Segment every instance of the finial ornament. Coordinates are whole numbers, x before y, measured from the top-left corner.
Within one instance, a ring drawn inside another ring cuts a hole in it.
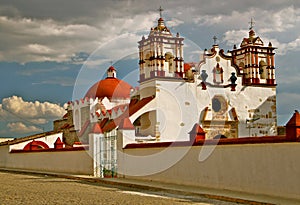
[[[214,45],[217,45],[217,37],[215,36],[213,37],[214,43]]]
[[[162,18],[162,13],[164,10],[160,5],[160,8],[158,10],[160,14],[160,18]]]
[[[255,24],[254,20],[253,19],[252,17],[251,20],[249,23],[250,25],[249,30],[252,30]]]

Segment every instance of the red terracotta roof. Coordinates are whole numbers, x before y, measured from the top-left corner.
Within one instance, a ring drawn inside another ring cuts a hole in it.
[[[57,149],[63,149],[64,148],[64,144],[59,137],[58,137],[54,144],[54,148]]]
[[[205,132],[202,128],[198,123],[196,123],[193,128],[190,132],[189,134],[204,134]]]
[[[103,134],[103,132],[101,128],[99,123],[95,123],[90,133],[99,134]]]
[[[105,124],[109,121],[109,118],[105,118],[101,120],[100,123],[100,127],[103,128]]]
[[[191,65],[187,63],[184,63],[184,69],[185,73],[186,71],[191,69]]]
[[[101,80],[99,81],[92,86],[88,91],[85,96],[86,97],[93,98],[93,99],[97,98],[97,97],[101,99],[105,97],[110,98],[108,99],[117,98],[128,98],[130,97],[131,85],[124,81],[116,78],[110,77],[105,78],[107,79]]]
[[[107,132],[110,131],[115,128],[119,125],[122,119],[127,118],[131,116],[143,107],[152,100],[154,99],[154,96],[150,96],[142,99],[138,101],[134,100],[135,103],[131,102],[130,103],[128,109],[121,115],[115,119],[108,121],[102,128],[103,132]]]
[[[130,104],[130,106],[135,104],[140,100],[136,99],[131,99]]]
[[[115,128],[116,128],[120,121],[121,120],[119,116],[118,118],[117,118],[113,120],[112,119],[107,122],[102,129],[104,131],[102,132],[107,132],[113,130]]]
[[[130,103],[129,108],[129,116],[133,115],[135,113],[143,107],[148,103],[154,99],[154,96],[149,96],[151,97],[147,97],[142,99],[138,101],[134,104]]]
[[[63,117],[63,118],[67,118],[68,116],[68,111]]]
[[[119,125],[118,129],[125,130],[133,130],[135,129],[134,125],[133,125],[128,117],[127,118],[123,118],[119,124]]]
[[[58,137],[54,144],[57,145],[64,144],[59,137]]]
[[[129,104],[123,104],[125,105],[120,105],[116,106],[109,110],[106,111],[109,112],[111,114],[113,110],[115,113],[118,112],[119,108],[123,113],[125,109],[128,105]]]
[[[292,117],[288,122],[286,125],[287,126],[300,126],[300,115],[298,111],[295,111],[295,112]]]

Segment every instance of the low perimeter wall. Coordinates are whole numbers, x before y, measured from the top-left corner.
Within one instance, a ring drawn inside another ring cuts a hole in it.
[[[254,194],[262,194],[272,196],[300,199],[300,143],[293,143],[246,144],[238,145],[198,146],[184,147],[129,148],[118,151],[118,170],[123,177],[150,180],[162,182],[211,188],[244,192]]]
[[[64,151],[51,151],[29,152],[9,153],[9,146],[0,146],[0,168],[8,168],[28,170],[42,171],[51,172],[61,173],[80,174],[93,175],[93,161],[88,152],[84,150]]]

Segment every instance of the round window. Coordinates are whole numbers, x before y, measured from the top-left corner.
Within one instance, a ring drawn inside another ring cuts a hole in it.
[[[219,99],[215,98],[212,100],[212,108],[215,112],[219,112],[221,109],[221,103]]]
[[[222,113],[226,112],[227,108],[227,104],[226,101],[223,96],[218,95],[216,96],[212,99],[212,109],[215,113],[220,114],[224,114]]]

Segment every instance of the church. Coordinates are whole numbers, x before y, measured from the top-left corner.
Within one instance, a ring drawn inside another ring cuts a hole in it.
[[[184,57],[185,48],[184,39],[179,33],[173,34],[166,25],[160,10],[160,17],[154,27],[150,29],[148,36],[142,36],[138,44],[139,58],[137,62],[139,69],[139,86],[134,88],[128,83],[118,78],[118,69],[111,65],[106,72],[106,78],[93,83],[82,98],[68,103],[67,112],[62,118],[54,121],[54,128],[52,132],[39,134],[11,142],[10,150],[15,152],[49,150],[53,149],[55,151],[65,148],[72,150],[88,148],[96,167],[94,175],[102,177],[106,170],[112,171],[117,169],[117,147],[125,148],[131,145],[157,145],[163,143],[191,143],[223,138],[227,140],[248,137],[277,137],[276,90],[274,48],[271,43],[265,44],[261,38],[257,35],[251,25],[248,36],[243,38],[239,47],[233,44],[233,49],[226,52],[218,46],[214,37],[214,43],[210,49],[206,49],[199,57],[198,62],[185,62]],[[102,170],[97,169],[101,164]]]
[[[144,143],[188,141],[192,138],[205,139],[232,138],[270,136],[277,136],[276,93],[275,66],[274,62],[275,50],[270,41],[266,46],[261,38],[257,36],[252,26],[249,30],[249,35],[242,39],[239,47],[233,44],[233,49],[226,52],[215,42],[210,49],[205,49],[197,63],[184,62],[184,39],[178,32],[174,35],[166,25],[161,14],[156,26],[151,28],[148,36],[142,36],[138,43],[139,57],[139,88],[134,88],[126,82],[118,78],[117,73],[118,68],[111,66],[107,69],[107,77],[95,83],[90,88],[82,99],[69,103],[67,114],[61,119],[54,122],[54,131],[63,131],[65,144],[71,146],[78,141],[87,144],[92,134],[103,134],[111,144],[116,138],[116,130],[123,130],[127,133],[122,145],[133,143]]]
[[[55,173],[80,174],[103,178],[114,177],[152,181],[158,184],[166,183],[192,187],[196,190],[206,188],[229,192],[233,191],[235,197],[244,192],[248,201],[250,195],[267,197],[299,199],[299,180],[300,122],[300,113],[296,111],[286,125],[284,131],[277,128],[275,58],[275,49],[271,42],[265,43],[256,33],[251,23],[248,35],[241,39],[240,45],[232,45],[232,50],[225,51],[219,47],[215,38],[212,46],[202,52],[197,62],[186,62],[184,54],[187,50],[184,39],[179,33],[173,34],[161,16],[147,36],[141,36],[138,44],[139,58],[136,62],[139,68],[139,87],[134,87],[118,77],[118,71],[124,68],[111,66],[106,69],[106,78],[92,83],[81,98],[68,103],[67,112],[62,118],[54,121],[54,130],[8,141],[0,142],[0,168],[15,169]]]

